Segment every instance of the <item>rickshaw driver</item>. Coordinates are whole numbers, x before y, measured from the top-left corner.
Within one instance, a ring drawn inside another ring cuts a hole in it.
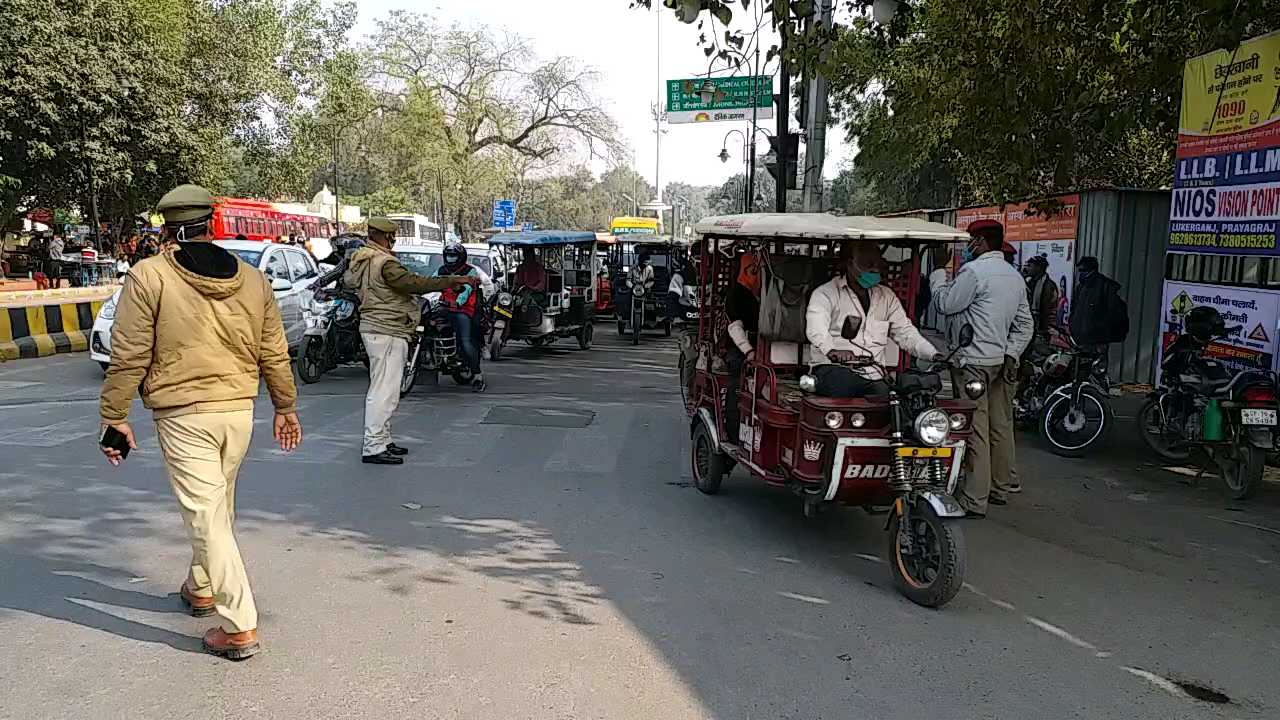
[[[533,247],[525,247],[522,251],[522,261],[516,271],[514,281],[517,289],[521,286],[527,287],[528,289],[537,293],[546,293],[546,271],[544,266],[538,258]]]
[[[844,273],[816,289],[811,296],[806,313],[806,336],[820,357],[830,362],[816,365],[814,372],[817,381],[816,394],[829,397],[847,398],[889,395],[889,387],[883,378],[883,367],[897,363],[895,358],[885,358],[887,342],[890,338],[912,356],[927,360],[939,360],[944,357],[912,324],[895,293],[880,283],[884,262],[876,243],[865,242],[844,245]],[[862,320],[855,341],[847,340],[841,335],[845,317],[859,316]],[[876,360],[875,366],[854,369],[843,365],[868,354]]]

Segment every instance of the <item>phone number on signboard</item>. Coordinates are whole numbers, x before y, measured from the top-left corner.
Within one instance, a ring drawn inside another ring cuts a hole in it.
[[[1220,236],[1210,233],[1171,233],[1170,238],[1170,244],[1177,246],[1192,246],[1215,247],[1234,249],[1276,249],[1277,239],[1275,234],[1241,235],[1224,235]]]

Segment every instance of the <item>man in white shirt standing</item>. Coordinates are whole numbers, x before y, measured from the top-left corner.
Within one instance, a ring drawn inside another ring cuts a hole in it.
[[[890,339],[913,356],[930,361],[943,357],[932,344],[925,339],[911,322],[894,292],[880,283],[883,260],[879,247],[870,241],[845,245],[844,274],[817,288],[811,296],[806,313],[806,336],[815,351],[817,394],[830,397],[858,397],[887,395],[889,389],[882,368],[897,364],[897,358],[886,357],[886,347]],[[861,319],[857,335],[852,342],[841,336],[845,318],[851,316]],[[876,366],[854,369],[842,365],[864,355],[876,359]]]
[[[970,325],[974,332],[973,342],[958,353],[968,372],[978,372],[987,382],[987,392],[978,400],[973,422],[973,436],[966,454],[967,471],[955,498],[972,515],[985,516],[988,504],[1005,505],[1011,492],[1016,492],[1012,483],[1015,461],[1012,404],[1017,382],[1018,360],[1032,339],[1034,327],[1024,279],[1005,259],[1003,225],[993,220],[978,220],[967,227],[972,239],[963,254],[963,263],[953,280],[933,284],[933,307],[944,316],[948,341],[956,343],[963,325]]]

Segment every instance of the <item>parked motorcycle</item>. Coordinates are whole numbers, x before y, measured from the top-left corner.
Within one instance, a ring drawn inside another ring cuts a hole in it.
[[[1218,468],[1232,499],[1242,500],[1254,495],[1262,478],[1267,454],[1275,449],[1275,430],[1277,423],[1276,377],[1272,372],[1252,369],[1234,370],[1204,354],[1211,341],[1240,333],[1241,326],[1226,327],[1220,314],[1211,308],[1198,306],[1187,317],[1183,332],[1167,350],[1161,368],[1160,384],[1139,411],[1138,422],[1143,440],[1157,454],[1169,461],[1186,461],[1196,450]]]
[[[1024,425],[1034,425],[1052,453],[1065,457],[1081,457],[1103,445],[1114,422],[1114,414],[1110,404],[1110,386],[1106,371],[1105,349],[1083,348],[1070,343],[1068,347],[1049,353],[1040,364],[1033,366],[1031,375],[1020,388],[1014,402],[1014,421]]]
[[[299,378],[306,384],[315,383],[326,373],[341,364],[358,361],[368,366],[368,358],[359,333],[358,299],[352,294],[338,289],[321,289],[316,291],[311,304],[307,311],[305,336],[299,352],[297,364]]]
[[[413,337],[410,341],[399,394],[404,397],[411,391],[420,375],[427,374],[431,377],[432,383],[436,385],[440,373],[449,374],[457,385],[470,385],[474,376],[471,369],[460,354],[458,341],[444,304],[438,300],[423,298],[420,320]]]

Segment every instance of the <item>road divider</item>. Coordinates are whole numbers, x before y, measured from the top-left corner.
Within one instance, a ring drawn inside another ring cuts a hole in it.
[[[106,298],[104,299],[4,307],[0,307],[0,361],[42,357],[60,353],[88,351],[89,337],[95,317]]]

